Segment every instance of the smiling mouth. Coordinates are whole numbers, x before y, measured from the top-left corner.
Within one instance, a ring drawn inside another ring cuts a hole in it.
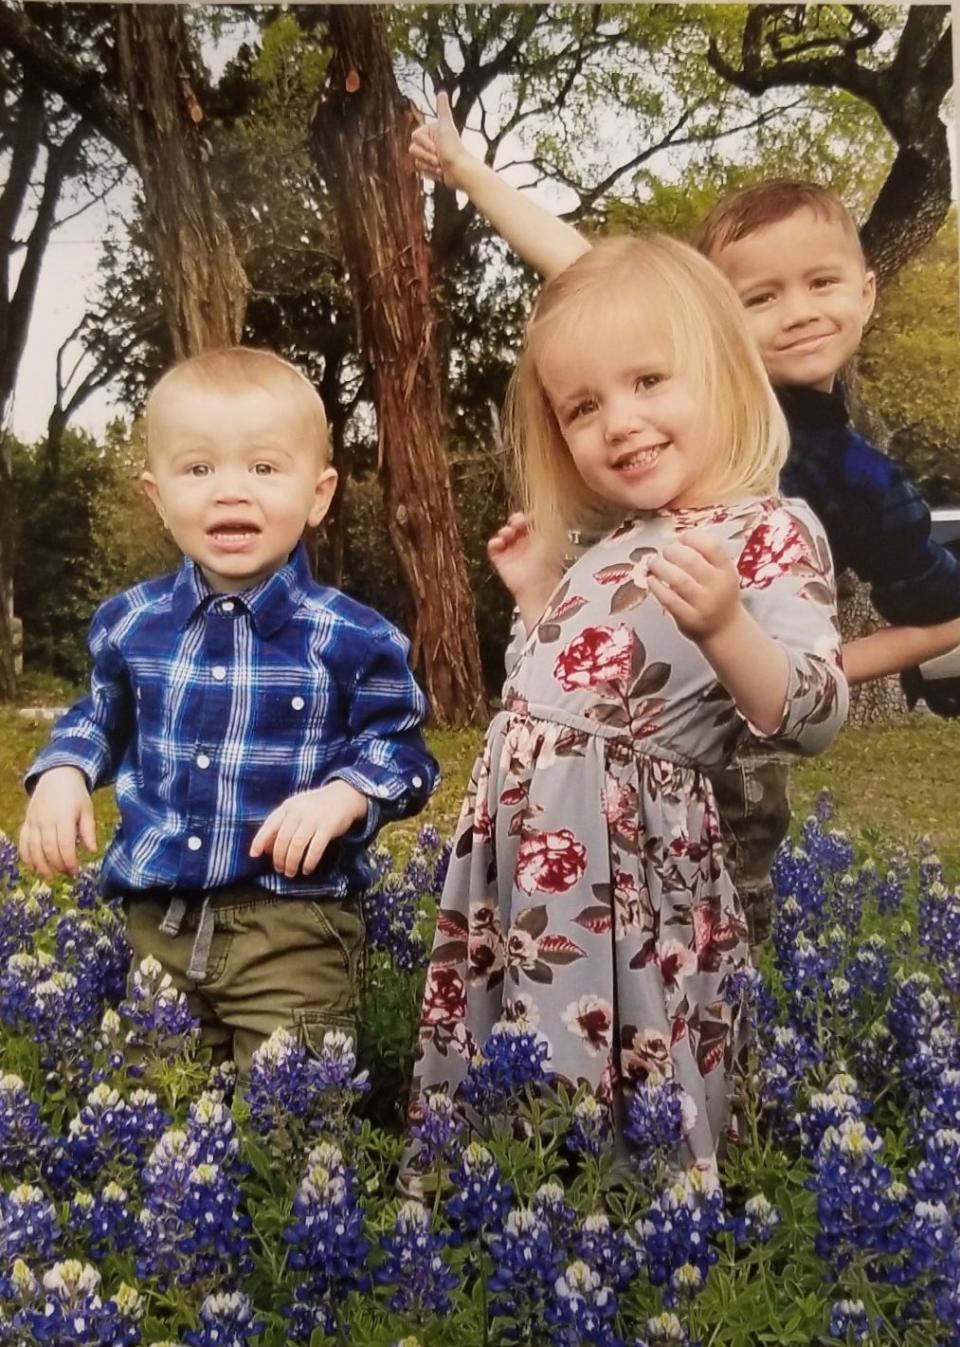
[[[654,464],[663,450],[668,446],[666,441],[664,443],[648,446],[635,450],[619,458],[613,465],[614,469],[619,472],[648,468]]]
[[[237,522],[238,523],[227,522],[229,523],[220,524],[208,530],[208,536],[215,542],[240,542],[259,536],[260,528],[250,524]]]
[[[827,333],[808,336],[781,348],[778,354],[804,353],[808,351],[816,350],[833,334]]]

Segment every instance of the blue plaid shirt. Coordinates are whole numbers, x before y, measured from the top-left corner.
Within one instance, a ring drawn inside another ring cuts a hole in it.
[[[428,707],[407,665],[408,643],[384,618],[340,593],[313,582],[302,544],[284,566],[263,583],[241,594],[214,593],[189,559],[175,573],[145,582],[106,601],[95,613],[89,633],[93,665],[91,692],[56,722],[51,741],[27,772],[27,788],[44,771],[67,764],[81,769],[91,790],[114,779],[121,822],[103,860],[103,885],[108,894],[156,889],[205,891],[245,880],[278,894],[341,896],[364,886],[368,876],[364,847],[384,822],[419,811],[438,783],[437,765],[424,745],[420,729]],[[286,798],[334,779],[345,780],[369,798],[367,818],[331,847],[314,874],[289,879],[275,871],[269,857],[249,858],[250,842],[267,815]]]
[[[930,511],[901,467],[851,429],[841,387],[830,394],[797,387],[776,390],[791,432],[791,450],[780,480],[781,494],[806,500],[825,528],[838,574],[848,567],[870,586],[872,602],[883,619],[894,625],[934,625],[960,618],[960,565],[950,552],[931,538]]]

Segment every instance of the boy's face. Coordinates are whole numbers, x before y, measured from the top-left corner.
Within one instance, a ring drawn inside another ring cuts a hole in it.
[[[711,253],[711,259],[733,285],[745,309],[747,319],[772,383],[830,391],[838,372],[855,353],[875,302],[875,275],[865,269],[858,243],[841,221],[804,207],[785,219],[764,227]]]
[[[336,472],[319,461],[308,417],[291,406],[291,398],[253,385],[223,390],[188,383],[165,391],[159,405],[152,410],[148,470],[143,473],[145,489],[180,549],[199,566],[211,587],[220,592],[238,592],[261,582],[283,565],[308,524],[317,525],[327,512],[337,482]]]

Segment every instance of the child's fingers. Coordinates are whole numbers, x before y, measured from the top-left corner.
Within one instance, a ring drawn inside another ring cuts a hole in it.
[[[55,820],[42,824],[39,830],[39,845],[47,868],[46,872],[41,869],[40,873],[49,878],[58,873],[62,872],[67,868],[61,853],[58,827]]]
[[[649,576],[657,580],[671,591],[692,604],[699,595],[702,588],[700,580],[683,566],[671,561],[667,561],[663,556],[650,561]]]
[[[96,852],[97,846],[95,816],[92,801],[87,801],[80,811],[78,831],[81,842],[89,852]]]
[[[655,576],[651,574],[647,577],[650,591],[677,623],[679,627],[690,626],[696,619],[696,611],[680,594]]]
[[[286,817],[275,842],[273,852],[274,867],[288,878],[295,876],[299,869],[301,860],[312,838],[316,826],[315,819],[291,810]]]
[[[77,846],[76,846],[78,819],[73,817],[60,820],[56,828],[56,844],[63,867],[67,872],[73,874],[78,869]]]
[[[285,810],[285,803],[271,812],[256,834],[250,846],[249,855],[254,858],[270,850],[279,830]]]
[[[313,873],[323,856],[330,840],[326,832],[318,829],[314,833],[302,861],[302,871],[305,876]]]
[[[682,543],[674,544],[665,550],[669,551],[675,546],[684,546],[696,553],[712,566],[720,566],[730,560],[728,553],[721,543],[713,536],[705,530],[690,530],[684,534]]]
[[[456,132],[455,122],[454,123],[448,94],[443,91],[439,91],[437,97],[437,122],[441,125]]]
[[[26,867],[38,873],[45,879],[51,879],[53,874],[47,863],[40,840],[38,831],[34,824],[25,823],[20,833],[20,857]]]

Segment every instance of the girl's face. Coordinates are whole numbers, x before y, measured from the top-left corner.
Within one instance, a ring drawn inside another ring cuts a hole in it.
[[[632,313],[623,317],[599,316],[548,339],[537,363],[537,371],[573,461],[585,483],[602,498],[628,511],[686,507],[716,503],[711,493],[711,477],[716,475],[715,453],[709,437],[709,407],[698,386],[679,366],[667,335],[655,325]]]

